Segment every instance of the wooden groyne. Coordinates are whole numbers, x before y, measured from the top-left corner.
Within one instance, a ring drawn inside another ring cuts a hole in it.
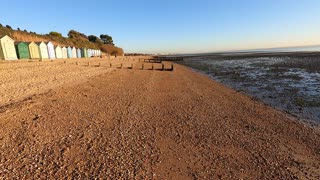
[[[160,61],[183,61],[184,59],[184,57],[180,56],[157,56],[153,57],[154,60],[162,62]]]

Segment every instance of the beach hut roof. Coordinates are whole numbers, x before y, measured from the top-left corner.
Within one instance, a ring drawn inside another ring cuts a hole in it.
[[[8,38],[14,42],[14,41],[10,36],[6,35],[2,36],[1,35],[0,39],[2,39],[6,37],[7,38]]]
[[[30,45],[32,43],[36,43],[32,41],[33,42],[24,42],[28,45]]]
[[[34,42],[38,45],[39,45],[45,42],[42,41],[40,42]]]
[[[17,45],[21,43],[23,43],[27,45],[29,45],[25,42],[21,41],[17,41],[13,43],[16,45]]]

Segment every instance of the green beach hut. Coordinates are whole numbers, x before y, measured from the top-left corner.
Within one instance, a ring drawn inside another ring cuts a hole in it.
[[[82,48],[81,51],[81,56],[84,57],[88,57],[87,49],[86,48]]]
[[[28,44],[24,42],[15,42],[15,46],[17,54],[17,57],[20,59],[30,59],[30,56]]]

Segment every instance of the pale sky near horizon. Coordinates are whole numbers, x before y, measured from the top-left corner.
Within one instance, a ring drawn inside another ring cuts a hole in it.
[[[123,48],[127,52],[150,53],[199,53],[221,51],[254,49],[280,47],[312,45],[320,45],[320,0],[191,0],[96,0],[86,1],[82,0],[72,1],[54,0],[56,1],[42,0],[25,1],[19,0],[12,1],[5,0],[1,1],[0,23],[4,25],[11,25],[14,29],[18,28],[43,34],[56,30],[66,36],[69,30],[73,29],[88,35],[108,34],[112,36],[116,45]]]

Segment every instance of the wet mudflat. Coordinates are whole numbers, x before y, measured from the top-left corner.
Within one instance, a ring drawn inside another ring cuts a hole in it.
[[[184,64],[190,66],[207,74],[216,80],[232,88],[245,93],[253,98],[263,102],[276,108],[287,112],[301,119],[317,123],[320,123],[320,56],[312,54],[297,55],[297,54],[288,55],[258,56],[249,57],[251,56],[215,57],[201,57],[185,58]]]

